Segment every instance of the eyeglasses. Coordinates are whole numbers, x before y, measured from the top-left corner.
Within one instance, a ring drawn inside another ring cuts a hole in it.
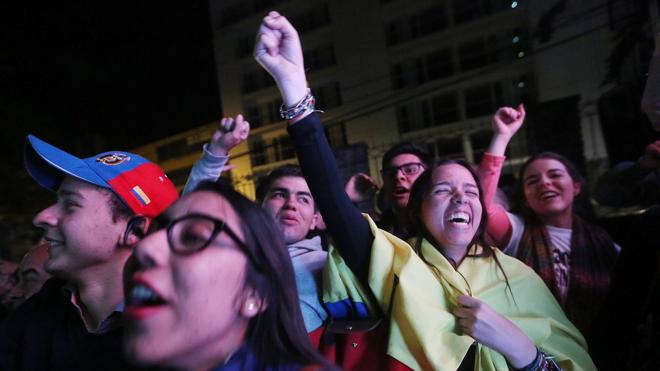
[[[409,176],[414,175],[418,173],[424,169],[424,165],[421,163],[408,163],[398,166],[388,167],[381,170],[381,175],[384,177],[392,177],[396,175],[400,169],[405,176]]]
[[[145,234],[147,219],[143,217],[139,217],[130,221],[127,228],[128,232],[132,232],[140,238],[153,233],[162,229],[166,229],[168,243],[171,251],[180,255],[190,255],[201,251],[210,245],[219,234],[224,231],[238,246],[246,255],[251,260],[251,255],[245,243],[239,238],[235,232],[228,227],[225,221],[201,214],[188,214],[168,222],[164,217],[155,218],[148,227],[148,232]]]

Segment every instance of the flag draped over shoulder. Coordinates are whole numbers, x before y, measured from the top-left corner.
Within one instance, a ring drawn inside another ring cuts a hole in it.
[[[367,217],[374,235],[368,280],[373,295],[369,295],[346,265],[337,251],[331,251],[324,275],[324,300],[333,318],[363,318],[390,311],[388,354],[413,369],[456,370],[474,342],[472,338],[457,331],[457,324],[452,312],[460,295],[471,295],[486,303],[517,325],[543,351],[550,355],[564,370],[595,370],[595,366],[588,355],[584,338],[565,316],[560,307],[541,279],[526,265],[514,258],[505,255],[498,250],[494,251],[508,279],[511,293],[506,286],[506,281],[493,256],[467,256],[456,270],[427,240],[422,242],[422,252],[427,261],[438,269],[439,276],[415,253],[409,244],[386,232],[378,229],[373,221]],[[475,360],[478,370],[509,370],[505,358],[496,351],[478,344]],[[395,277],[399,282],[393,292]]]

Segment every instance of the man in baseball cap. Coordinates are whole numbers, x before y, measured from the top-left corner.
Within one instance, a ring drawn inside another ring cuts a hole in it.
[[[40,185],[57,193],[57,202],[37,214],[32,223],[44,230],[44,238],[49,245],[45,269],[55,277],[45,283],[41,291],[21,305],[8,319],[0,330],[0,370],[72,369],[118,370],[129,369],[122,355],[121,313],[123,308],[122,272],[125,263],[132,251],[131,247],[141,238],[149,221],[163,211],[179,197],[176,188],[157,165],[135,154],[121,151],[112,151],[81,159],[57,148],[29,134],[25,148],[25,163],[28,172]]]

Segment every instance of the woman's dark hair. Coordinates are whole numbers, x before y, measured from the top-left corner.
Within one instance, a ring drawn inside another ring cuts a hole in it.
[[[111,190],[107,188],[96,186],[96,190],[106,195],[108,199],[107,200],[113,220],[114,221],[123,220],[127,220],[134,216],[135,216],[135,212],[129,208],[125,202],[121,200],[119,196]]]
[[[418,145],[413,143],[408,142],[404,142],[395,145],[390,148],[383,156],[381,165],[381,169],[386,169],[389,165],[393,158],[399,155],[404,154],[411,154],[417,156],[426,168],[431,164],[431,157],[428,152]]]
[[[209,191],[220,195],[228,201],[240,218],[246,242],[249,263],[245,282],[257,292],[267,306],[263,312],[251,320],[246,340],[260,365],[259,369],[290,363],[327,365],[327,361],[312,348],[306,332],[300,308],[292,264],[281,233],[269,215],[258,205],[226,185],[209,181],[201,183],[194,191]]]
[[[484,205],[483,192],[479,177],[473,166],[464,160],[454,159],[446,159],[435,163],[426,170],[417,178],[412,187],[407,207],[408,208],[409,222],[411,230],[411,236],[415,237],[413,249],[420,258],[439,276],[440,272],[434,265],[429,263],[423,255],[422,246],[423,239],[426,239],[442,252],[440,243],[428,232],[421,213],[423,202],[430,195],[432,187],[432,176],[434,171],[440,167],[454,164],[466,168],[474,179],[479,191],[479,201],[482,206],[481,218],[476,232],[468,246],[467,256],[477,256],[478,246],[482,246],[482,251],[480,255],[485,257],[492,256],[503,275],[506,282],[506,285],[513,299],[513,294],[506,273],[503,269],[496,255],[494,254],[492,245],[489,241],[486,234],[486,228],[488,221],[488,216]]]
[[[558,161],[565,167],[567,172],[573,181],[581,184],[581,190],[579,195],[575,197],[573,212],[591,220],[593,211],[590,204],[585,180],[572,161],[560,154],[554,152],[546,151],[534,155],[525,162],[520,169],[518,179],[518,186],[515,193],[516,210],[520,213],[525,221],[530,221],[541,224],[540,220],[534,211],[527,204],[524,191],[524,175],[527,168],[534,162],[541,159],[550,159]]]

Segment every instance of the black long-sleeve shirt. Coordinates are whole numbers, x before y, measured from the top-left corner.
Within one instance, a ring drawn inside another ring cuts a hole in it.
[[[365,283],[369,267],[369,260],[373,236],[367,221],[353,204],[345,192],[336,160],[324,133],[324,129],[317,114],[313,113],[287,128],[293,142],[303,174],[327,226],[328,231],[334,242],[334,246],[338,249],[348,266],[359,279]]]

